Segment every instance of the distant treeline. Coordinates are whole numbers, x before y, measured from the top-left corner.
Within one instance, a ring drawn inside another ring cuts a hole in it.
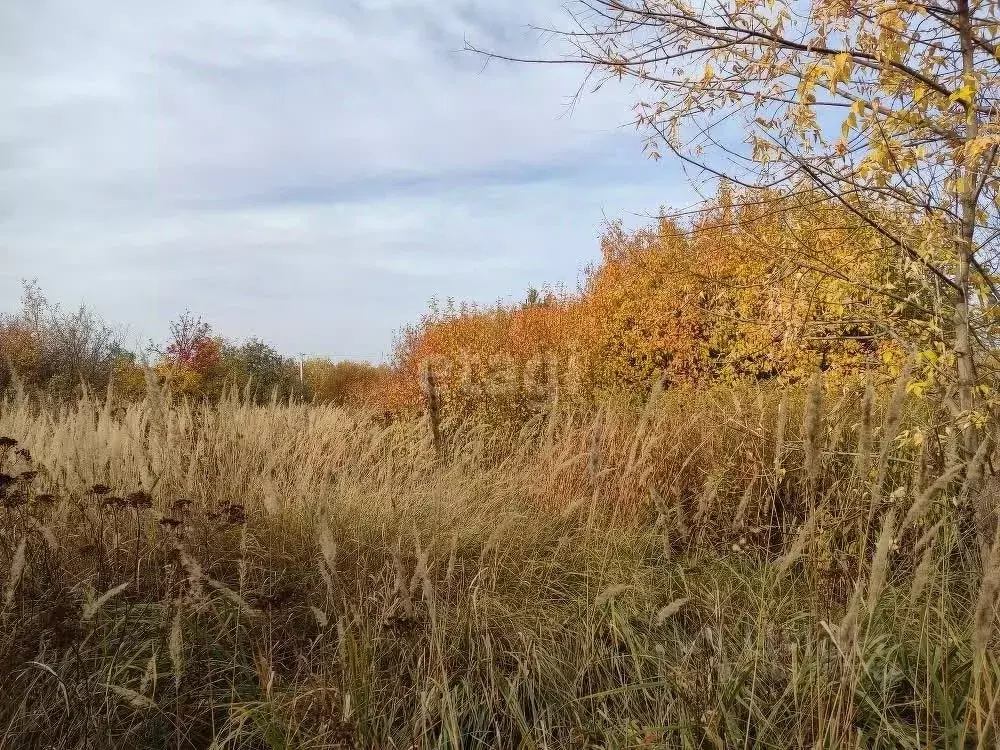
[[[937,366],[936,353],[945,351],[943,315],[947,315],[924,271],[904,262],[883,236],[843,206],[767,191],[738,191],[726,188],[683,221],[665,219],[631,232],[614,223],[603,234],[601,262],[587,269],[579,288],[571,293],[530,289],[521,302],[485,307],[455,302],[435,303],[417,323],[402,328],[389,365],[312,358],[300,364],[257,339],[236,343],[216,334],[208,323],[186,313],[171,324],[169,344],[162,350],[129,351],[114,329],[85,307],[68,313],[49,303],[35,285],[27,285],[20,311],[0,320],[0,359],[8,382],[14,374],[33,387],[59,393],[71,392],[83,382],[100,389],[110,382],[123,398],[141,398],[151,377],[180,396],[214,399],[236,387],[258,401],[289,398],[366,406],[391,411],[421,407],[426,397],[421,371],[431,368],[442,407],[450,411],[501,410],[523,415],[556,397],[592,402],[608,398],[643,398],[654,381],[666,388],[778,379],[791,383],[822,369],[835,378],[883,369],[894,374],[912,349],[924,352],[927,372]]]
[[[162,350],[151,345],[138,352],[128,347],[123,332],[85,306],[67,311],[49,301],[35,282],[25,284],[19,311],[0,316],[0,386],[22,388],[59,397],[75,397],[83,387],[105,391],[109,386],[120,399],[136,400],[145,396],[149,382],[168,388],[175,395],[198,399],[216,399],[233,388],[257,403],[279,400],[305,400],[325,403],[362,405],[369,402],[379,383],[388,377],[390,369],[363,362],[310,358],[300,363],[256,338],[237,343],[215,333],[209,324],[186,312],[170,325],[170,340]]]

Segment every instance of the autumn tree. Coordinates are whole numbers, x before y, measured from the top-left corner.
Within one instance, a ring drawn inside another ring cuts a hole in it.
[[[699,304],[704,285],[694,271],[689,239],[674,222],[662,221],[657,225],[626,233],[619,223],[611,225],[602,239],[602,263],[587,272],[577,335],[581,337],[587,365],[600,389],[606,391],[624,390],[645,391],[656,371],[662,372],[667,385],[692,384],[708,376],[705,318]]]
[[[251,400],[260,403],[273,399],[283,400],[305,397],[305,385],[300,383],[298,369],[291,360],[260,339],[252,338],[239,345],[223,340],[219,355],[219,365],[217,369],[217,379],[222,381],[221,385],[228,385],[243,389]]]
[[[698,300],[714,378],[753,377],[759,379],[780,374],[787,379],[807,377],[818,367],[844,375],[901,362],[903,342],[920,339],[934,319],[933,301],[926,296],[925,278],[912,279],[889,242],[851,211],[831,201],[822,204],[772,190],[723,190],[714,204],[699,215],[685,233],[689,239],[688,267],[702,282]]]
[[[384,400],[382,391],[393,374],[386,366],[377,366],[364,362],[346,360],[335,362],[327,358],[310,358],[303,362],[304,378],[310,397],[318,403],[330,404],[338,406],[380,406],[391,409],[394,405]]]
[[[170,340],[156,368],[157,373],[176,393],[191,397],[200,398],[217,395],[221,391],[220,370],[223,340],[212,335],[211,325],[186,311],[170,324]]]
[[[609,388],[643,389],[658,371],[667,386],[781,377],[787,381],[808,377],[818,366],[846,378],[871,369],[899,365],[901,349],[897,334],[916,328],[915,336],[933,313],[918,293],[923,286],[908,279],[884,239],[850,211],[836,204],[816,205],[778,192],[726,188],[689,217],[662,220],[629,233],[613,224],[602,239],[603,262],[588,272],[580,303],[578,335],[582,338],[598,382]],[[901,306],[880,290],[890,287],[911,302]]]
[[[610,224],[602,237],[600,262],[585,270],[578,292],[559,296],[529,293],[522,302],[486,307],[448,303],[435,306],[399,338],[395,360],[405,401],[418,401],[417,376],[424,362],[433,367],[446,410],[474,408],[496,414],[532,411],[557,388],[563,396],[590,402],[604,398],[645,399],[654,377],[670,388],[781,377],[788,382],[810,377],[818,365],[841,381],[872,370],[894,371],[906,357],[899,334],[913,340],[933,317],[933,301],[922,296],[923,282],[909,278],[891,244],[855,213],[836,203],[821,204],[779,191],[726,188],[690,216],[665,219],[628,232],[619,222]]]
[[[532,401],[542,398],[555,360],[567,361],[585,336],[577,324],[578,299],[550,292],[533,294],[529,293],[525,302],[490,306],[432,302],[431,308],[418,322],[403,329],[396,343],[392,366],[401,374],[402,401],[419,402],[420,392],[417,386],[423,364],[430,365],[443,392],[445,405],[491,403],[499,409],[506,409],[529,394]]]
[[[545,62],[583,62],[603,81],[630,78],[649,94],[637,104],[636,123],[649,134],[648,150],[655,158],[667,152],[698,170],[698,177],[723,177],[747,187],[781,187],[812,199],[835,201],[857,215],[892,245],[917,274],[929,274],[939,284],[949,320],[945,340],[967,425],[972,419],[980,390],[977,346],[1000,298],[994,279],[999,234],[997,153],[1000,142],[1000,50],[997,0],[725,0],[693,5],[684,0],[584,0],[576,4],[571,31],[559,32],[573,49],[567,57]],[[973,449],[974,429],[966,427],[966,448]]]
[[[20,310],[12,314],[0,315],[0,383],[6,382],[14,374],[28,385],[43,387],[54,393],[69,396],[82,384],[92,388],[105,388],[120,357],[127,355],[121,332],[106,322],[93,310],[83,305],[68,311],[49,301],[36,282],[24,282]]]
[[[170,323],[170,340],[165,351],[165,359],[173,364],[196,366],[209,347],[208,343],[211,339],[212,329],[210,324],[195,316],[189,311],[185,311],[175,320]]]

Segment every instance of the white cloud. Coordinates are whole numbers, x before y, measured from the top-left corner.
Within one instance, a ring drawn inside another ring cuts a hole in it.
[[[464,37],[503,50],[538,51],[537,35],[524,27],[561,18],[558,1],[519,5],[498,0],[315,0],[245,0],[237,6],[182,0],[173,3],[54,0],[12,0],[0,9],[0,244],[7,258],[0,276],[0,292],[14,296],[19,277],[37,276],[53,297],[72,303],[81,299],[153,336],[165,331],[167,319],[189,305],[231,336],[263,335],[281,348],[376,357],[388,350],[390,330],[417,316],[432,294],[488,299],[538,283],[570,279],[596,252],[601,211],[652,210],[682,193],[675,172],[642,161],[638,135],[619,127],[628,117],[631,94],[622,90],[586,97],[570,117],[565,108],[585,72],[579,68],[497,65],[461,52]]]

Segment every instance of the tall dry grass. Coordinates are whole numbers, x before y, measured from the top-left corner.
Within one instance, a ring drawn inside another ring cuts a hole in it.
[[[817,382],[807,392],[745,389],[682,394],[654,389],[641,411],[567,409],[554,400],[546,412],[515,426],[445,415],[386,421],[364,412],[302,405],[253,406],[232,398],[208,408],[175,402],[154,391],[143,403],[122,406],[92,396],[61,407],[11,395],[0,405],[0,433],[18,442],[0,447],[4,485],[0,522],[0,747],[336,748],[996,747],[1000,662],[995,654],[1000,541],[983,555],[973,540],[997,524],[989,455],[957,463],[943,410],[901,397],[892,384],[830,394]]]

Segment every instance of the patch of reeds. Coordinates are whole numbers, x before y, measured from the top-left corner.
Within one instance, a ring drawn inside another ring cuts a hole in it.
[[[1000,544],[969,555],[969,542],[997,523],[991,446],[964,463],[950,449],[946,410],[906,395],[905,385],[873,383],[834,393],[818,378],[804,389],[741,388],[677,393],[656,388],[642,409],[582,408],[552,397],[546,412],[524,422],[498,424],[435,410],[435,385],[426,383],[427,414],[386,421],[366,412],[295,404],[258,406],[233,397],[208,407],[156,398],[119,409],[91,396],[57,409],[14,395],[0,403],[0,514],[0,748],[168,747],[177,748],[995,747],[998,741]]]

